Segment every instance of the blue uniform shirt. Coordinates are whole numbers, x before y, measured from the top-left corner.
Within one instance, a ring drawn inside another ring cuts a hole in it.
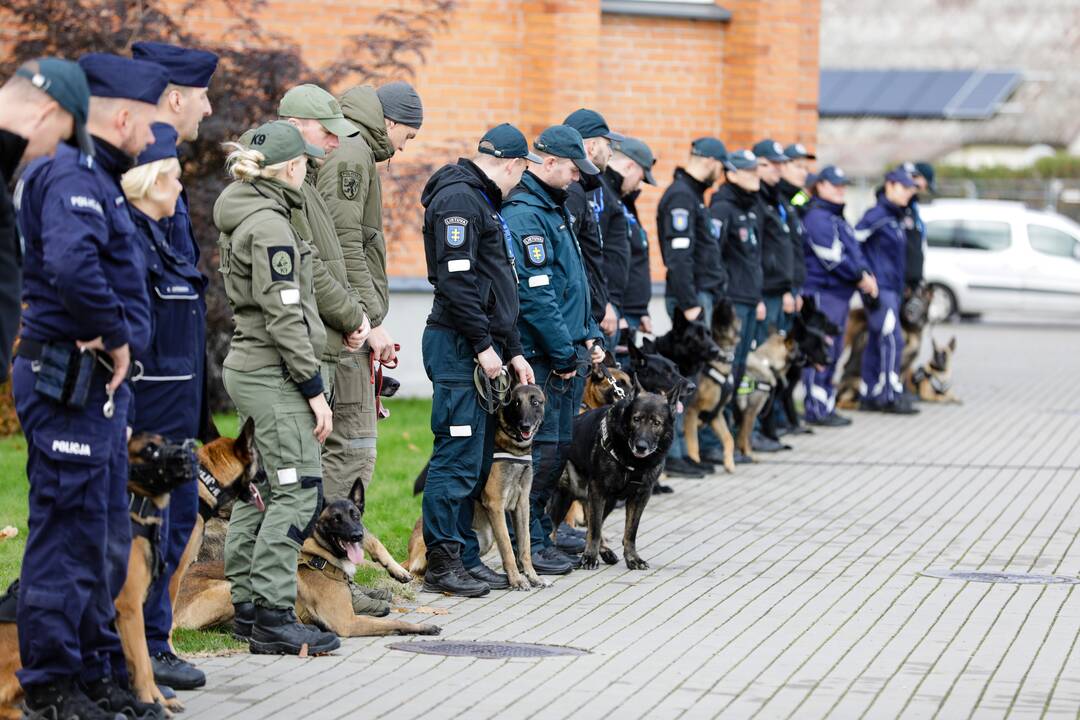
[[[856,236],[862,247],[862,253],[871,271],[875,276],[880,289],[899,293],[903,291],[907,248],[907,236],[902,224],[904,215],[904,208],[897,206],[888,200],[883,193],[878,196],[878,203],[867,211],[855,228]]]
[[[805,232],[803,238],[807,272],[804,290],[808,292],[831,289],[854,289],[861,279],[862,273],[868,270],[868,266],[857,241],[853,230],[843,217],[844,206],[829,202],[820,198],[813,198],[803,221]]]
[[[132,159],[117,148],[95,137],[95,156],[91,161],[70,145],[61,144],[53,158],[40,159],[29,166],[17,190],[19,226],[25,245],[22,337],[42,341],[90,340],[101,336],[108,350],[127,344],[134,356],[145,350],[150,338],[150,320],[143,259],[137,248],[135,226],[118,179],[131,165]]]
[[[193,266],[197,266],[200,258],[200,249],[195,239],[190,219],[187,202],[187,194],[185,189],[178,199],[174,215],[161,221],[166,229],[169,242],[173,249],[185,260]],[[203,291],[207,282],[204,275],[202,282]]]

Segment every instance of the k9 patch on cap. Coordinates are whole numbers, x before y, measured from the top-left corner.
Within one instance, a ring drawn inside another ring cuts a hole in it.
[[[294,249],[290,246],[273,246],[267,248],[270,271],[271,277],[271,281],[292,281],[294,269]]]
[[[688,229],[689,221],[689,210],[681,208],[671,209],[672,227],[677,232],[683,232]]]
[[[542,267],[546,262],[546,250],[544,242],[544,237],[540,235],[531,235],[523,238],[523,243],[526,251],[525,258],[527,264],[533,267]]]
[[[466,230],[468,223],[468,219],[458,216],[444,218],[445,230],[445,240],[447,245],[452,248],[458,248],[464,245],[466,238]]]

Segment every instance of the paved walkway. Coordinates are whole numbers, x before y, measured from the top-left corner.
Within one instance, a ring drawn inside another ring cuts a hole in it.
[[[925,407],[920,418],[857,415],[855,427],[796,438],[797,450],[729,476],[673,483],[677,494],[656,498],[644,514],[639,549],[652,566],[647,572],[629,572],[623,564],[560,578],[552,587],[531,593],[495,592],[485,599],[461,601],[421,594],[419,602],[448,608],[446,616],[406,615],[444,625],[443,639],[520,641],[567,645],[591,651],[582,657],[502,660],[436,657],[391,650],[387,645],[403,638],[346,640],[334,656],[307,660],[240,655],[201,661],[211,681],[207,690],[185,695],[189,718],[578,718],[926,718],[1078,716],[1080,709],[1080,592],[1072,585],[991,584],[926,578],[919,571],[940,568],[1080,575],[1080,389],[1080,330],[967,326],[960,328],[955,388],[967,402],[963,407]],[[621,516],[613,518],[606,533],[613,539],[621,533]]]

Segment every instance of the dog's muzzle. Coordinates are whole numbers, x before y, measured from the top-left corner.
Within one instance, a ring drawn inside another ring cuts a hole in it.
[[[197,476],[198,464],[195,454],[195,441],[187,440],[182,443],[148,444],[139,451],[138,456],[143,462],[129,464],[129,479],[150,494],[157,495],[168,493]]]

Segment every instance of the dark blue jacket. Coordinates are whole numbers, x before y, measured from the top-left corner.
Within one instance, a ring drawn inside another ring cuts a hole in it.
[[[924,277],[924,262],[927,243],[927,234],[925,225],[921,217],[919,201],[914,197],[906,209],[903,222],[907,237],[907,249],[905,267],[905,281],[908,286],[914,288],[920,286]]]
[[[657,207],[657,227],[663,261],[667,269],[665,295],[675,299],[677,307],[687,309],[699,305],[698,292],[708,292],[718,296],[724,294],[728,281],[728,275],[722,257],[715,226],[704,203],[704,193],[711,186],[699,181],[682,168],[676,168],[672,184],[665,191]]]
[[[564,206],[566,192],[549,187],[530,172],[525,172],[521,182],[510,194],[503,206],[503,215],[512,233],[519,281],[518,288],[520,302],[519,327],[524,356],[528,358],[539,356],[548,358],[553,368],[559,371],[573,370],[583,353],[580,349],[586,339],[602,337],[590,310],[590,292],[583,261],[569,215]]]
[[[91,161],[70,145],[61,144],[53,158],[42,158],[30,165],[20,183],[18,220],[25,246],[22,337],[42,341],[91,340],[101,335],[108,350],[128,343],[133,357],[145,352],[150,338],[150,317],[143,257],[138,251],[137,231],[118,179],[133,164],[130,157],[108,143],[94,137],[96,155]]]
[[[623,177],[609,166],[600,176],[600,186],[590,194],[589,200],[594,209],[601,235],[603,258],[603,269],[608,299],[619,313],[624,312],[624,296],[628,280],[632,253],[630,231],[625,208],[620,198]]]
[[[792,204],[793,198],[800,193],[801,189],[781,178],[777,186],[780,202],[784,210],[784,218],[791,229],[790,238],[792,245],[792,286],[798,292],[805,285],[807,272],[806,259],[804,255],[804,242],[803,238],[805,231],[801,214],[801,209]]]
[[[171,440],[178,441],[199,436],[205,366],[205,278],[190,260],[175,247],[178,225],[151,219],[132,206],[132,214],[138,233],[138,245],[146,266],[146,285],[150,302],[151,338],[147,350],[135,357],[143,367],[142,379],[135,384],[135,432],[144,431],[158,433]],[[193,245],[193,238],[188,237],[187,246]]]
[[[882,194],[878,195],[878,203],[866,212],[855,228],[856,239],[862,244],[862,251],[870,270],[875,276],[880,289],[901,293],[904,287],[907,246],[907,235],[903,226],[905,208],[894,205]]]
[[[791,292],[794,287],[793,276],[792,227],[778,187],[762,182],[759,194],[759,204],[762,223],[761,250],[763,277],[763,294],[773,296]]]
[[[737,303],[755,305],[762,300],[763,286],[761,209],[757,194],[746,191],[730,183],[725,183],[713,195],[710,202],[710,211],[728,275],[727,297]]]
[[[625,209],[631,240],[630,246],[631,256],[628,280],[623,299],[623,311],[628,314],[639,315],[648,315],[652,291],[648,235],[637,216],[636,201],[640,194],[640,188],[622,198]]]
[[[810,202],[803,218],[804,233],[804,254],[807,271],[804,293],[808,294],[822,290],[854,290],[868,266],[853,230],[843,217],[844,207],[815,197]]]

